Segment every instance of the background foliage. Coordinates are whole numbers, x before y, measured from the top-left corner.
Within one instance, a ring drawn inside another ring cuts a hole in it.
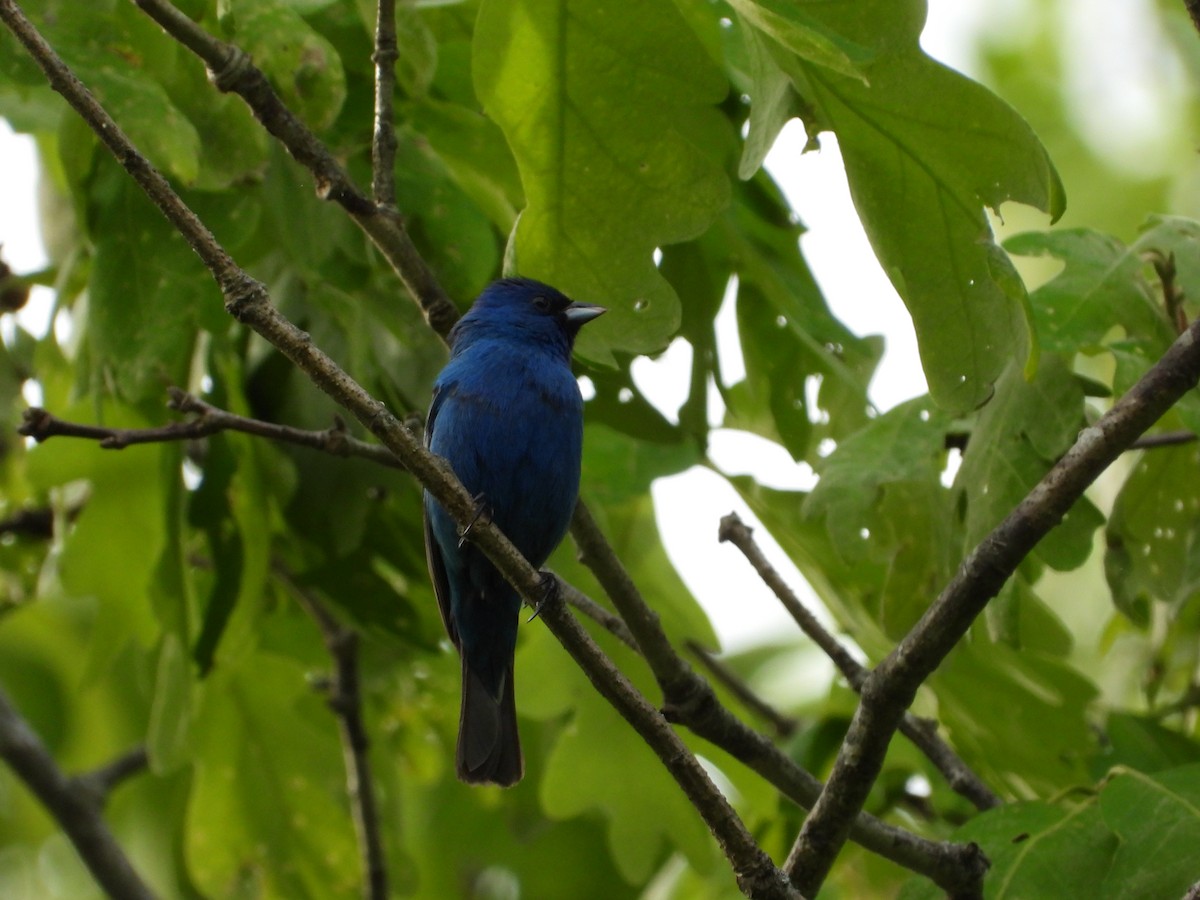
[[[1030,4],[1022,33],[979,46],[985,89],[921,51],[924,2],[474,0],[417,3],[399,8],[397,203],[419,248],[462,308],[511,259],[521,271],[613,310],[580,341],[581,372],[591,379],[583,495],[672,637],[716,649],[718,638],[662,551],[649,490],[654,479],[703,464],[712,427],[742,429],[777,443],[820,475],[812,492],[776,490],[743,476],[729,479],[869,661],[888,652],[973,548],[1103,409],[1158,357],[1178,331],[1146,253],[1172,254],[1189,321],[1200,289],[1196,187],[1194,102],[1172,107],[1152,171],[1092,142],[1070,89],[1069,2]],[[529,774],[516,791],[467,790],[452,777],[458,664],[445,649],[424,567],[417,486],[403,473],[237,435],[111,452],[61,438],[32,448],[13,435],[29,396],[64,418],[122,428],[168,422],[164,389],[177,384],[231,411],[305,428],[327,428],[336,410],[279,356],[227,317],[208,274],[5,33],[0,33],[0,115],[39,141],[53,267],[34,278],[54,287],[55,327],[42,336],[7,325],[0,354],[0,515],[50,508],[55,535],[0,538],[0,682],[68,770],[91,768],[144,741],[151,769],[115,793],[107,816],[139,866],[166,896],[321,898],[352,893],[359,877],[336,729],[313,683],[330,665],[318,631],[293,600],[297,590],[317,595],[364,635],[363,686],[395,890],[421,897],[718,897],[737,893],[732,877],[696,814],[648,750],[538,625],[521,628],[518,699]],[[1199,831],[1200,455],[1187,444],[1130,455],[1033,553],[916,701],[1008,805],[979,816],[908,743],[897,739],[868,808],[929,836],[974,839],[989,853],[994,896],[1178,896],[1200,876],[1191,865]],[[23,3],[56,48],[284,313],[396,412],[421,413],[445,351],[361,233],[262,131],[239,100],[213,91],[200,64],[127,1]],[[912,315],[931,395],[879,413],[866,396],[882,342],[851,333],[830,311],[797,245],[803,230],[761,163],[784,124],[799,115],[814,142],[835,132],[863,228]],[[187,0],[179,8],[250,53],[288,103],[333,149],[361,185],[370,182],[373,3],[344,0]],[[0,895],[80,898],[97,894],[56,825],[6,770],[0,773]],[[839,681],[817,701],[779,675],[812,650],[791,633],[726,660],[801,725],[786,750],[819,776],[831,763],[855,700]],[[801,814],[735,761],[690,736],[772,858],[785,856]],[[693,347],[689,395],[676,415],[655,409],[628,373],[634,357],[660,352],[678,335]],[[851,846],[822,896],[926,896],[932,887]],[[1190,99],[1200,51],[1180,4],[1143,5],[1175,74],[1173,98]],[[734,303],[745,379],[723,381],[713,318]],[[649,697],[657,694],[643,662],[602,632],[597,637]],[[991,228],[1037,223],[1009,200],[1059,218],[1060,226],[998,241]],[[552,567],[595,598],[603,591],[564,547]],[[1159,424],[1162,431],[1200,430],[1196,392]]]

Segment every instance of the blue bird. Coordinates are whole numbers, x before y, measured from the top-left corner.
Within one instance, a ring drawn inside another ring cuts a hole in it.
[[[535,568],[541,566],[565,535],[578,494],[582,447],[583,401],[570,365],[573,342],[581,326],[607,311],[603,307],[572,301],[552,287],[526,278],[508,278],[489,285],[450,333],[451,358],[436,380],[426,428],[426,445],[446,460],[479,506]],[[521,598],[478,548],[462,539],[455,522],[429,493],[424,494],[426,556],[443,623],[462,660],[462,692],[455,770],[462,782],[511,785],[521,780],[524,769],[514,702],[513,663]]]

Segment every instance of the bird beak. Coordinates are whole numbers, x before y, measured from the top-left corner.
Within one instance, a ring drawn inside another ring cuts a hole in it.
[[[578,328],[606,312],[607,308],[601,306],[579,302],[572,302],[562,313],[571,327]]]

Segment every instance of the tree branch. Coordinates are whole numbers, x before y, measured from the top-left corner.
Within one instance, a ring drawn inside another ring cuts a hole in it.
[[[1199,438],[1195,432],[1184,430],[1144,435],[1129,445],[1129,450],[1144,449],[1153,449],[1162,447],[1183,445],[1194,442]]]
[[[804,892],[816,895],[882,767],[888,745],[918,689],[963,636],[977,616],[1043,536],[1057,524],[1089,485],[1147,429],[1200,380],[1200,319],[1187,328],[1160,359],[1103,417],[1080,433],[1074,445],[1018,505],[965,559],[958,572],[906,637],[864,682],[861,700],[824,791],[803,826],[787,862],[786,869]]]
[[[241,416],[215,407],[175,387],[170,387],[168,407],[179,411],[196,414],[199,418],[163,426],[138,429],[119,429],[64,421],[42,408],[28,408],[17,432],[41,442],[57,435],[96,440],[103,449],[120,449],[137,444],[200,439],[224,431],[236,431],[321,451],[335,456],[363,458],[384,466],[403,469],[403,464],[385,447],[356,439],[347,433],[344,423],[339,418],[331,428],[320,431],[305,430]]]
[[[717,681],[724,685],[744,706],[769,723],[777,736],[788,737],[798,730],[799,724],[796,719],[782,714],[752,691],[744,681],[713,653],[694,641],[689,640],[685,643],[686,647]]]
[[[682,742],[662,713],[655,709],[621,673],[571,614],[565,603],[552,601],[541,604],[540,615],[555,636],[583,670],[599,693],[609,701],[655,752],[704,819],[729,861],[744,894],[749,897],[796,898],[800,896],[756,843],[698,761]]]
[[[766,558],[754,540],[752,530],[733,512],[720,520],[719,541],[731,543],[742,552],[764,582],[773,591],[804,633],[814,641],[830,658],[854,690],[859,693],[871,671],[857,662],[833,635],[829,633],[804,605]],[[935,724],[905,712],[898,729],[922,751],[944,777],[951,788],[969,800],[981,811],[1000,805],[1001,800],[938,735]]]
[[[134,766],[137,761],[132,754],[92,774],[74,780],[63,773],[37,735],[12,705],[4,691],[0,689],[0,756],[38,798],[61,827],[98,883],[110,896],[124,900],[151,900],[156,896],[142,879],[110,831],[101,814],[103,800],[111,788],[145,764]]]
[[[140,746],[132,749],[96,770],[76,776],[71,780],[75,789],[82,791],[86,796],[90,797],[98,809],[102,809],[113,790],[126,780],[146,769],[149,763],[148,753],[145,747]]]
[[[327,701],[338,722],[346,771],[347,791],[357,836],[363,874],[363,895],[366,900],[388,900],[388,877],[374,783],[369,760],[369,740],[363,720],[358,663],[358,636],[353,630],[343,627],[316,597],[299,587],[281,566],[276,566],[274,572],[317,626],[334,664],[334,674],[327,690]]]
[[[393,96],[395,84],[394,66],[398,57],[395,0],[378,0],[374,51],[372,58],[375,68],[375,107],[372,152],[374,201],[380,207],[395,208],[395,155],[397,146],[393,118]]]
[[[227,311],[278,349],[338,404],[349,411],[397,456],[461,527],[472,521],[471,538],[528,602],[544,594],[540,575],[492,523],[477,520],[474,500],[441,459],[431,454],[407,428],[274,307],[264,286],[242,271],[153,166],[137,150],[113,120],[51,48],[11,0],[0,0],[0,16],[47,75],[50,84],[76,109],[121,164],[198,253],[221,289]],[[783,885],[778,892],[766,889],[757,897],[796,896],[779,876],[761,877],[761,867],[771,862],[754,843],[720,791],[706,792],[697,772],[707,780],[701,767],[672,732],[676,744],[669,750],[662,749],[660,729],[642,719],[638,733],[658,735],[656,750],[689,798],[704,796],[706,805],[698,809],[737,872],[748,884]],[[137,0],[140,6],[160,12],[192,42],[204,49],[216,49],[217,84],[253,84],[256,97],[267,97],[278,109],[262,122],[274,135],[277,129],[291,136],[297,124],[260,75],[236,49],[210,38],[170,5],[152,0]],[[542,615],[566,648],[580,653],[593,643],[572,617]],[[620,699],[616,669],[609,663],[588,670],[593,682],[611,702],[629,704]],[[346,181],[330,195],[341,198],[348,189]],[[339,169],[327,173],[330,178],[345,177]],[[357,209],[352,202],[346,209],[354,217]]]
[[[206,64],[211,82],[221,91],[239,94],[263,127],[283,145],[295,160],[312,173],[318,196],[339,204],[380,250],[424,314],[431,327],[444,338],[459,314],[414,244],[397,212],[377,206],[357,188],[340,164],[308,128],[282,102],[267,79],[242,50],[212,36],[166,0],[132,0],[177,41],[189,49]],[[85,115],[94,131],[98,126]]]
[[[664,716],[670,721],[684,724],[697,735],[717,745],[753,770],[804,809],[810,809],[822,792],[821,782],[801,768],[767,738],[733,716],[717,699],[710,685],[679,657],[663,631],[658,615],[648,606],[582,501],[575,509],[571,530],[581,561],[590,568],[612,600],[646,658],[664,694]],[[976,845],[932,842],[862,812],[852,826],[852,838],[863,847],[927,877],[952,894],[978,892],[989,863]]]

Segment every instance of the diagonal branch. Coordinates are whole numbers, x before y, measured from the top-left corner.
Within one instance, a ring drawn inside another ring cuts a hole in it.
[[[800,898],[796,892],[754,840],[698,761],[682,742],[664,715],[653,707],[622,674],[587,633],[562,602],[546,602],[540,608],[540,616],[583,670],[599,693],[607,699],[650,746],[703,817],[729,860],[742,890],[749,897]]]
[[[338,203],[379,249],[420,307],[434,331],[444,337],[458,317],[457,311],[412,241],[398,214],[378,206],[361,192],[335,158],[314,134],[285,106],[264,75],[240,48],[213,37],[167,0],[133,0],[171,36],[198,56],[207,66],[210,79],[219,91],[239,94],[262,125],[303,166],[313,174],[319,197]],[[94,131],[97,125],[81,111]]]
[[[1093,425],[1081,431],[1074,445],[997,527],[966,557],[958,572],[910,632],[864,682],[861,700],[826,787],[804,824],[787,860],[787,870],[804,892],[816,895],[883,765],[887,747],[920,685],[939,665],[1026,556],[1108,466],[1200,380],[1200,322],[1193,322],[1149,371]]]
[[[719,703],[710,685],[675,652],[656,615],[641,595],[583,503],[577,505],[571,527],[581,561],[590,568],[612,600],[650,666],[664,694],[664,714],[737,758],[803,808],[810,809],[822,792],[821,782],[804,770],[763,735],[743,723]],[[929,841],[861,812],[852,823],[852,839],[864,847],[927,877],[949,892],[976,891],[989,864],[977,846]]]
[[[529,603],[544,596],[542,577],[493,524],[477,520],[474,500],[441,459],[433,456],[401,421],[370,395],[273,305],[264,286],[242,271],[156,169],[144,157],[11,0],[0,0],[0,17],[44,71],[52,87],[67,99],[161,212],[180,231],[208,267],[223,294],[227,311],[278,349],[339,405],[346,409],[394,453],[461,527],[472,522],[472,540]],[[738,875],[753,884],[784,886],[762,892],[759,897],[795,896],[747,831],[726,799],[714,787],[698,809]],[[690,799],[704,791],[700,765],[671,731],[675,743],[668,749],[655,745],[661,759]],[[591,640],[573,618],[543,615],[555,636],[572,652],[586,651]],[[610,662],[588,672],[609,702],[618,703],[615,668]],[[666,740],[659,729],[642,720],[638,733]],[[152,0],[138,0],[143,7],[176,9]],[[245,63],[225,60],[245,75]],[[771,867],[765,877],[761,867]]]
[[[856,692],[861,692],[863,684],[870,674],[815,617],[803,604],[764,555],[753,538],[752,530],[733,512],[721,519],[719,540],[730,542],[741,551],[763,580],[772,590],[806,635],[812,639],[831,659]],[[1001,805],[1000,799],[937,734],[936,725],[906,712],[898,729],[916,745],[943,775],[952,789],[968,799],[981,811]]]
[[[151,900],[156,896],[141,878],[107,826],[101,814],[104,796],[121,780],[144,766],[144,758],[123,757],[115,764],[92,774],[73,779],[64,774],[38,736],[12,705],[6,694],[0,689],[0,756],[38,798],[62,828],[99,884],[110,896],[130,900]]]

